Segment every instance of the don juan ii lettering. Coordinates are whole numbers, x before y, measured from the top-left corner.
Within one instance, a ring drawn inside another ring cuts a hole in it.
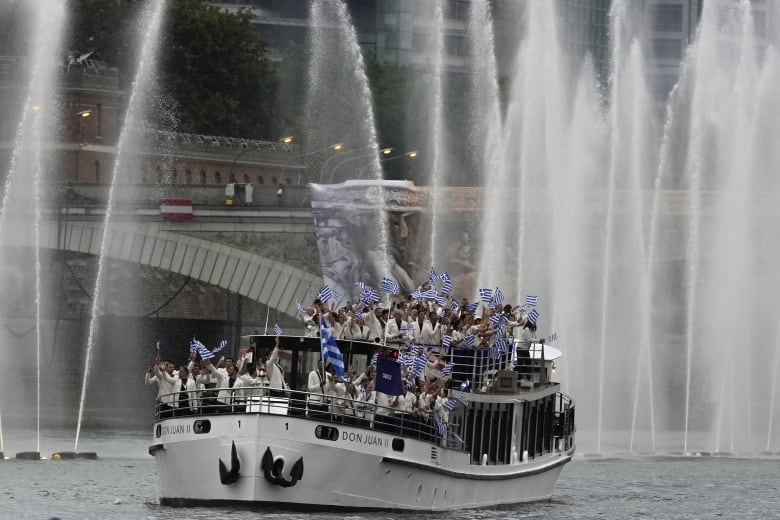
[[[187,424],[180,424],[178,425],[163,425],[161,433],[163,435],[176,435],[187,434],[191,433],[191,425]]]
[[[383,447],[389,447],[389,440],[376,435],[366,434],[358,432],[346,432],[346,431],[342,433],[342,440],[346,440],[352,442]]]

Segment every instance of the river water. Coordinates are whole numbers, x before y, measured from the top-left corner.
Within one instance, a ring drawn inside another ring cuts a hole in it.
[[[465,511],[425,516],[434,519],[498,519],[521,518],[556,519],[621,519],[634,518],[665,519],[742,518],[759,519],[780,518],[780,458],[692,457],[646,457],[594,458],[578,456],[563,470],[552,500],[500,510]],[[108,519],[113,520],[166,519],[280,519],[338,518],[379,520],[412,518],[413,514],[366,514],[260,512],[244,508],[173,508],[160,506],[157,501],[157,478],[153,460],[146,451],[150,435],[145,432],[85,432],[79,450],[98,452],[99,460],[51,461],[32,462],[12,460],[0,462],[0,519]],[[72,450],[72,440],[65,434],[42,438],[43,455],[48,457],[56,450]],[[25,439],[35,439],[33,435],[5,435],[6,456],[33,449]]]

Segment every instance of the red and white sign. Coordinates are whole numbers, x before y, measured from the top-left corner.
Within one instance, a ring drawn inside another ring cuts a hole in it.
[[[163,220],[182,221],[188,221],[193,219],[193,205],[191,199],[160,199],[160,207],[161,217]]]

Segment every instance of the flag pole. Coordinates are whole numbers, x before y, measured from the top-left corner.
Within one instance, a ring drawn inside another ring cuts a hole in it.
[[[267,313],[265,323],[265,330],[264,335],[267,335],[268,327],[268,323],[270,311],[270,307],[271,306],[267,305]]]

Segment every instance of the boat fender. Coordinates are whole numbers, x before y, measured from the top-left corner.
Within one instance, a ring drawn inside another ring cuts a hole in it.
[[[268,446],[261,460],[261,464],[260,468],[268,482],[284,487],[293,487],[298,481],[302,479],[304,467],[302,456],[295,462],[291,470],[289,479],[284,479],[284,468],[287,460],[282,456],[274,457],[269,446]]]
[[[238,480],[240,472],[240,463],[237,454],[235,443],[233,440],[231,447],[231,466],[229,470],[223,461],[219,458],[219,468],[220,480],[223,485],[230,485],[234,483]]]

